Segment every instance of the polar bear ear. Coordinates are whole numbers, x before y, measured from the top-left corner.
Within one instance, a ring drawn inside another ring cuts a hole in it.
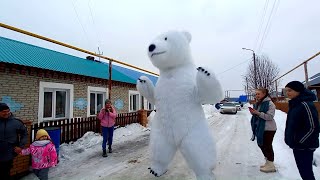
[[[186,31],[184,31],[182,32],[190,44],[192,38],[191,34],[188,32]]]

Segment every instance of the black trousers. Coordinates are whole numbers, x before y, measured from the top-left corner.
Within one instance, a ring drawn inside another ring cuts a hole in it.
[[[301,150],[293,149],[293,151],[296,163],[297,166],[301,177],[304,180],[315,180],[315,178],[313,172],[312,165],[314,150],[307,149]]]
[[[33,171],[36,176],[41,180],[48,180],[48,178],[49,168],[46,168],[42,169],[34,169]]]
[[[273,163],[274,159],[274,153],[272,144],[274,136],[276,132],[277,131],[265,131],[264,134],[263,141],[263,145],[261,146],[259,146],[262,152],[267,159],[268,161],[272,161]]]
[[[10,171],[13,165],[13,160],[8,160],[10,161],[0,161],[0,178],[3,180],[8,180],[12,179],[10,177]]]

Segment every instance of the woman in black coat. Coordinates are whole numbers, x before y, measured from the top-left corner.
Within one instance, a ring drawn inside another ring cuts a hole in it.
[[[315,150],[319,147],[319,124],[318,113],[316,108],[313,102],[316,98],[315,94],[310,91],[306,89],[302,83],[298,81],[292,81],[286,85],[286,92],[289,99],[291,99],[289,102],[289,110],[287,116],[286,126],[285,131],[285,142],[289,147],[293,149],[293,152],[295,159],[300,175],[303,180],[315,180],[312,168],[313,155]]]

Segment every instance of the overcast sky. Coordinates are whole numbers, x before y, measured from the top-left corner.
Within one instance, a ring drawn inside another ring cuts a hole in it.
[[[280,76],[316,53],[320,50],[320,13],[318,9],[320,5],[319,0],[233,0],[134,0],[56,0],[52,1],[32,0],[25,1],[17,0],[0,0],[0,22],[66,43],[89,51],[98,52],[98,46],[104,55],[158,73],[158,71],[149,60],[147,54],[147,48],[149,44],[157,35],[170,30],[186,30],[192,34],[191,49],[195,63],[200,66],[209,66],[216,74],[221,83],[224,90],[243,90],[244,81],[242,77],[252,57],[252,52],[243,50],[242,47],[253,49],[258,55],[265,54],[280,68]],[[82,57],[87,55],[2,28],[0,28],[0,35],[9,38]],[[281,88],[288,82],[294,80],[304,80],[303,66],[297,70],[282,79]],[[320,71],[320,56],[308,64],[309,77]],[[265,31],[270,14],[269,28]],[[230,95],[237,95],[242,92],[235,92]],[[266,12],[265,8],[268,1]]]

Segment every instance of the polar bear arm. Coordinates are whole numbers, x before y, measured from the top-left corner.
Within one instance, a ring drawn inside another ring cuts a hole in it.
[[[201,104],[213,104],[221,101],[223,96],[222,94],[222,90],[221,86],[219,82],[212,71],[208,70],[207,68],[199,67],[197,69],[198,71],[196,77],[196,96]]]
[[[137,81],[137,89],[141,95],[147,99],[152,105],[155,105],[154,88],[154,86],[152,82],[149,78],[145,76],[141,76]]]

